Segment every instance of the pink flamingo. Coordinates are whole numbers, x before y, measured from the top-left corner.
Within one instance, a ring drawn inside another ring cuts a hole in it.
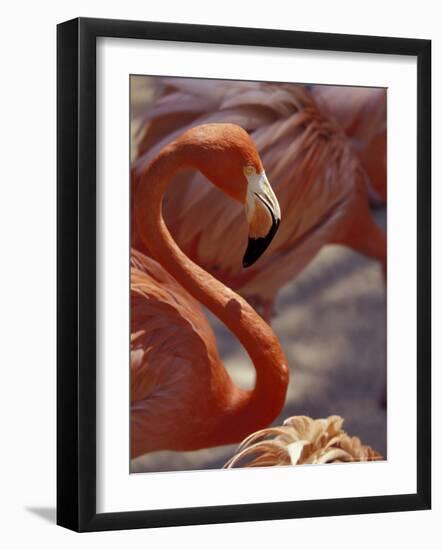
[[[244,265],[252,265],[267,248],[279,225],[280,213],[278,202],[268,181],[256,149],[248,134],[238,126],[229,124],[210,124],[192,128],[162,149],[141,173],[134,200],[134,212],[139,235],[151,258],[133,249],[131,267],[131,455],[135,457],[156,450],[192,450],[237,442],[254,430],[267,426],[274,420],[283,407],[288,383],[288,371],[286,359],[276,336],[268,325],[245,300],[190,260],[178,247],[168,230],[162,217],[162,203],[165,190],[176,174],[190,167],[200,171],[224,194],[245,208],[249,239],[243,259]],[[197,302],[207,307],[235,334],[248,353],[256,370],[255,389],[246,391],[234,385],[219,357],[214,336]],[[241,248],[241,240],[236,237],[230,242],[230,247]]]
[[[278,290],[297,275],[314,257],[325,244],[332,243],[343,244],[380,261],[385,269],[386,255],[386,236],[374,221],[369,206],[367,191],[368,179],[357,153],[339,124],[319,107],[311,92],[302,86],[247,82],[237,82],[182,79],[165,79],[163,91],[143,120],[137,155],[133,164],[132,181],[134,197],[141,174],[149,163],[167,143],[189,127],[206,122],[231,122],[243,126],[252,136],[280,201],[283,222],[267,253],[252,267],[246,270],[241,266],[241,248],[230,245],[241,234],[246,234],[246,221],[242,218],[240,205],[233,203],[216,188],[208,187],[204,174],[194,172],[190,169],[178,175],[174,186],[167,192],[164,204],[164,216],[174,238],[189,257],[223,282],[236,290],[260,311],[265,319],[270,320]],[[136,227],[132,227],[133,245],[147,253]]]

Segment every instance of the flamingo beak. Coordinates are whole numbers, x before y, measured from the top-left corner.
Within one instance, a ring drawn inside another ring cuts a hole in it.
[[[260,174],[254,174],[247,176],[248,184],[246,203],[246,214],[249,225],[249,235],[248,244],[243,259],[243,266],[248,267],[255,263],[266,250],[272,241],[280,224],[281,216],[279,204],[276,197],[264,172]]]

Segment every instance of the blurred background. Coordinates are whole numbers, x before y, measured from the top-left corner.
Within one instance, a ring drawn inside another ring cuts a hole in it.
[[[343,428],[351,435],[357,435],[363,442],[387,457],[385,392],[386,384],[386,288],[379,263],[340,245],[325,245],[303,271],[281,289],[274,305],[272,327],[278,336],[288,359],[291,375],[285,406],[273,425],[280,425],[285,418],[294,415],[306,415],[315,418],[339,415],[345,419]],[[219,468],[233,455],[237,446],[233,445],[183,453],[165,451],[148,454],[131,461],[131,473]],[[247,355],[235,338],[210,312],[205,311],[215,333],[221,358],[236,383],[243,388],[252,388],[254,383],[254,370]],[[156,101],[156,77],[131,76],[131,122],[132,160],[136,154],[136,138],[140,125],[145,124],[145,117]],[[378,225],[386,229],[386,210],[385,201],[372,201],[373,215]]]

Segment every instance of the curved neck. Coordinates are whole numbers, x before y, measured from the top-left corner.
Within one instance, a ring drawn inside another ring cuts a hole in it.
[[[270,327],[245,300],[190,260],[179,248],[166,227],[162,214],[162,198],[170,180],[179,170],[193,165],[186,157],[186,153],[176,142],[163,149],[160,153],[148,166],[140,179],[134,203],[135,216],[141,238],[152,256],[196,299],[216,315],[236,336],[246,350],[252,361],[256,370],[256,381],[254,389],[246,392],[232,385],[233,395],[226,414],[225,422],[231,422],[229,429],[233,443],[254,430],[266,426],[276,418],[284,403],[288,382],[287,361],[276,336]]]

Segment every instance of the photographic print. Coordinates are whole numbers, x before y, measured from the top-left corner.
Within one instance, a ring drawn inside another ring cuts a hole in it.
[[[130,473],[247,467],[286,466],[380,460],[387,459],[386,322],[387,89],[381,88],[130,75],[131,195]]]

